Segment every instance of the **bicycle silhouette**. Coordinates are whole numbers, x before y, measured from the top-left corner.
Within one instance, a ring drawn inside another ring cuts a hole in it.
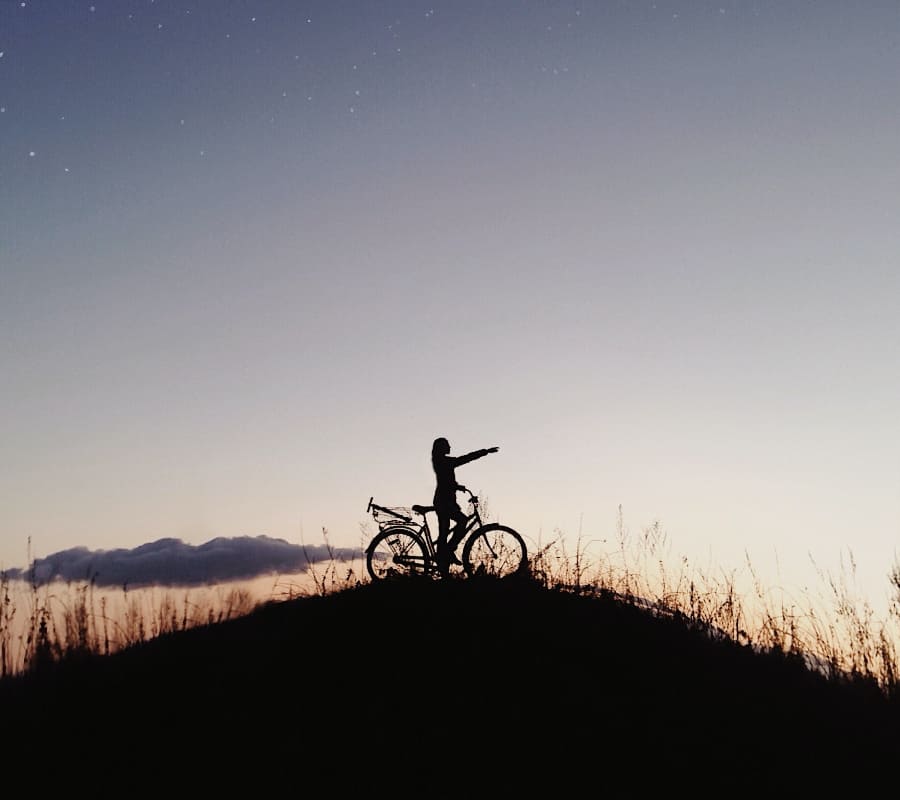
[[[426,515],[435,510],[434,506],[388,507],[375,504],[371,497],[367,509],[380,528],[366,549],[366,564],[370,577],[376,581],[394,577],[417,576],[440,577],[436,556],[436,542],[432,536]],[[466,488],[472,509],[466,524],[466,532],[462,542],[462,566],[467,576],[506,577],[524,572],[527,567],[527,548],[521,535],[513,528],[496,523],[484,523],[480,515],[478,497]],[[412,513],[421,516],[421,521],[414,521]]]

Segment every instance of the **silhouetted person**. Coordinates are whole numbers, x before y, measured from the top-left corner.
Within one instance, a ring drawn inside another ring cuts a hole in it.
[[[450,564],[460,564],[454,552],[465,534],[467,516],[457,503],[456,491],[466,491],[466,487],[457,483],[454,468],[499,450],[496,446],[455,457],[450,455],[450,444],[446,438],[441,437],[434,440],[432,451],[432,463],[436,478],[436,487],[433,502],[438,521],[437,560],[439,569],[442,575],[447,575]],[[450,531],[451,520],[456,523],[451,536]]]

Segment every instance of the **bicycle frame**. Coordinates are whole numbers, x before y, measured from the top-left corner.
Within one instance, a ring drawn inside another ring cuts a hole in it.
[[[393,526],[410,528],[418,534],[426,546],[430,560],[429,571],[436,571],[437,540],[433,537],[427,518],[427,513],[436,513],[433,506],[425,506],[415,505],[411,507],[413,512],[421,516],[421,522],[417,522],[411,517],[386,507],[374,503],[371,496],[366,513],[372,513],[381,531]],[[458,546],[462,546],[466,537],[483,525],[479,508],[479,498],[466,488],[472,508],[472,513],[467,515],[465,532]],[[391,519],[384,522],[378,520],[377,514],[387,514]]]
[[[464,532],[457,546],[462,547],[466,538],[474,531],[483,526],[483,522],[480,515],[479,504],[479,498],[466,488],[472,508],[472,512],[467,515]],[[431,540],[430,530],[427,525],[427,520],[423,513],[423,527],[426,531],[429,540]],[[435,554],[437,541],[430,541],[429,546]],[[452,526],[448,535],[453,533]]]

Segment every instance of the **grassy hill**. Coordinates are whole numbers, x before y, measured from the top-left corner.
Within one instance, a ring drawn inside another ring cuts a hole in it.
[[[373,584],[266,605],[244,617],[162,636],[112,655],[69,659],[46,670],[0,681],[3,762],[28,775],[123,787],[250,782],[298,792],[327,789],[342,796],[373,791],[443,793],[459,788],[469,796],[572,792],[621,796],[679,790],[698,796],[777,794],[789,788],[862,787],[889,777],[900,762],[900,715],[896,702],[869,681],[840,681],[809,671],[797,657],[755,651],[610,596],[587,596],[547,588],[529,580],[510,582],[451,580]]]

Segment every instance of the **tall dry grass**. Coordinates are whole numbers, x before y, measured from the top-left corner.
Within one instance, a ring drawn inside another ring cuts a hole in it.
[[[900,626],[900,565],[889,576],[896,593],[886,612],[879,615],[856,585],[856,564],[851,556],[843,562],[838,576],[817,568],[821,585],[818,592],[789,590],[763,582],[748,556],[742,568],[726,571],[693,565],[686,557],[673,557],[665,530],[657,522],[634,533],[625,526],[620,507],[614,536],[599,549],[579,536],[573,544],[558,530],[548,543],[539,542],[530,559],[532,575],[548,588],[586,594],[609,594],[659,615],[677,618],[686,625],[761,651],[775,651],[801,659],[810,667],[833,679],[869,682],[888,695],[898,694]]]
[[[214,624],[245,615],[262,601],[240,586],[215,587],[182,590],[153,587],[135,589],[124,586],[118,591],[100,590],[93,580],[75,583],[41,585],[10,580],[6,575],[0,575],[0,677],[36,670],[58,661],[96,655],[105,655],[159,636],[202,625]]]
[[[727,571],[693,564],[685,557],[673,556],[667,534],[658,522],[633,533],[625,524],[620,507],[614,534],[601,540],[587,540],[580,532],[573,542],[558,529],[548,541],[528,542],[531,578],[548,589],[586,594],[606,594],[655,614],[677,619],[687,626],[762,651],[776,651],[799,659],[833,679],[868,681],[887,694],[897,695],[900,676],[900,564],[889,577],[897,592],[885,615],[879,615],[856,587],[854,562],[850,557],[836,577],[820,569],[821,591],[796,593],[764,583],[748,558],[741,568]],[[308,571],[298,576],[275,576],[267,594],[253,593],[238,585],[178,590],[157,588],[103,592],[89,579],[80,584],[41,586],[33,583],[17,594],[8,579],[0,575],[0,677],[39,668],[47,663],[87,655],[107,654],[158,636],[245,615],[264,602],[278,602],[311,595],[324,596],[369,582],[364,563],[343,561],[332,555],[332,559],[310,564]],[[373,533],[362,526],[363,545]],[[322,530],[323,541],[330,547],[328,531]]]

